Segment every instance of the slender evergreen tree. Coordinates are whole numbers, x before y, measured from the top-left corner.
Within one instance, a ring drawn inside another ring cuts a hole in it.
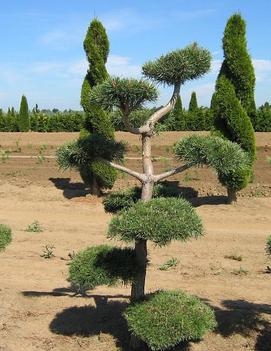
[[[196,112],[198,108],[198,106],[196,92],[193,91],[191,95],[190,104],[189,102],[189,107],[188,111],[191,112]]]
[[[246,40],[245,36],[246,28],[245,22],[239,14],[234,14],[228,21],[225,29],[223,41],[224,59],[216,84],[216,89],[212,99],[211,105],[214,115],[214,123],[216,131],[222,136],[232,141],[237,143],[246,151],[250,158],[251,167],[234,174],[223,174],[219,176],[221,182],[228,187],[229,202],[236,201],[236,192],[246,186],[251,176],[252,168],[256,153],[255,146],[255,136],[251,118],[254,119],[255,113],[254,91],[255,77],[251,60],[246,48]],[[233,187],[232,181],[233,177],[235,179]]]
[[[173,118],[175,121],[175,130],[185,130],[185,116],[183,112],[182,102],[181,99],[180,95],[179,95],[176,101],[175,107],[174,108],[171,113]]]
[[[18,118],[18,123],[19,131],[22,132],[26,132],[30,130],[30,125],[29,110],[28,105],[27,98],[23,95],[21,99],[20,108]]]
[[[255,85],[255,77],[254,68],[249,54],[247,49],[246,30],[246,23],[238,12],[230,17],[225,28],[223,40],[224,59],[219,76],[224,75],[228,78],[235,88],[236,95],[253,123],[254,123],[256,112],[256,108],[254,95]]]
[[[98,19],[94,19],[90,24],[84,42],[84,48],[89,65],[89,67],[82,86],[81,95],[81,104],[85,112],[86,117],[84,129],[81,134],[81,138],[87,137],[88,135],[93,134],[100,136],[106,139],[114,139],[114,130],[110,119],[107,113],[100,108],[90,102],[89,95],[93,87],[103,82],[109,77],[105,66],[109,52],[109,43],[105,29],[102,24]],[[91,192],[96,195],[100,194],[101,188],[111,188],[116,180],[116,171],[111,167],[99,161],[90,163],[91,164],[80,167],[80,173],[83,180],[91,188]]]

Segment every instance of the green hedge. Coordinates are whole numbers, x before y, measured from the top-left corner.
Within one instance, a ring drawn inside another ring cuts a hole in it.
[[[50,112],[39,112],[30,114],[30,127],[31,131],[40,132],[76,132],[81,130],[83,126],[85,117],[83,112],[71,111],[65,112],[58,112],[54,113]],[[0,109],[0,132],[19,132],[19,118],[17,113],[3,113]]]
[[[83,112],[78,111],[50,112],[38,112],[30,114],[30,126],[32,131],[43,132],[74,132],[79,131],[83,128],[85,117]],[[196,131],[213,129],[213,120],[214,118],[211,110],[206,107],[200,107],[194,112],[190,112],[183,110],[181,116],[176,116],[176,111],[168,114],[162,121],[157,124],[157,131],[172,131],[191,130]],[[254,125],[254,130],[258,132],[271,132],[271,104],[266,103],[257,109]],[[4,113],[0,108],[0,132],[18,132],[18,114],[15,112]],[[143,109],[131,115],[131,124],[137,127],[141,126],[155,109]],[[125,129],[121,119],[121,114],[117,111],[109,112],[115,131],[124,131]]]

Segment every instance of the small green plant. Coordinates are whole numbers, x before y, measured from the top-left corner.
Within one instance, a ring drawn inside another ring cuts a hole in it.
[[[27,228],[26,227],[25,231],[30,232],[43,232],[43,229],[41,225],[38,221],[34,221],[33,223],[29,224]]]
[[[271,157],[269,157],[271,156],[267,157],[267,161],[271,166]]]
[[[271,235],[270,235],[267,240],[266,246],[266,250],[267,254],[271,256]]]
[[[12,233],[11,228],[3,224],[0,224],[0,251],[4,250],[8,244],[12,241]]]
[[[33,147],[33,145],[31,144],[27,144],[27,148],[31,150]]]
[[[10,155],[10,151],[6,150],[1,150],[1,154],[0,152],[2,162],[4,163],[9,159]]]
[[[194,296],[188,295],[181,291],[159,291],[149,296],[142,302],[136,303],[131,305],[125,310],[124,315],[128,323],[128,327],[131,332],[146,343],[152,351],[164,350],[173,347],[183,341],[195,340],[199,340],[207,331],[212,330],[216,327],[216,322],[213,310],[208,306]]]
[[[241,265],[239,269],[232,270],[234,271],[230,272],[235,275],[243,276],[248,274],[249,273],[247,269],[243,268]]]
[[[233,260],[238,261],[242,261],[243,259],[244,258],[240,255],[234,254],[230,255],[225,255],[224,258]]]
[[[47,245],[43,247],[43,252],[40,256],[46,259],[49,259],[55,256],[53,252],[54,252],[54,248],[56,248],[52,245]]]
[[[15,141],[16,147],[14,151],[14,152],[19,153],[21,153],[20,141],[18,140]]]
[[[192,177],[188,171],[184,176],[183,181],[183,182],[187,183],[191,181],[192,179]]]
[[[158,270],[166,271],[172,268],[174,268],[178,265],[179,261],[177,258],[171,258],[158,268],[160,269]]]
[[[45,160],[45,157],[41,151],[37,156],[37,162],[38,164],[42,164]]]

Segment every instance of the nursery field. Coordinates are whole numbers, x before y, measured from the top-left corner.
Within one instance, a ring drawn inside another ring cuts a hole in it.
[[[124,286],[96,288],[83,297],[72,292],[67,281],[68,265],[73,254],[86,247],[106,242],[105,235],[111,216],[104,212],[102,200],[90,196],[75,171],[59,171],[54,156],[56,148],[64,142],[77,138],[78,133],[0,133],[0,222],[10,226],[14,234],[13,241],[0,256],[0,351],[34,350],[77,351],[81,350],[102,351],[128,350],[129,337],[126,326],[121,314],[128,302],[130,288]],[[174,349],[192,351],[241,351],[246,350],[271,351],[271,310],[270,297],[271,275],[267,268],[271,264],[265,253],[266,237],[271,234],[271,166],[266,157],[271,156],[271,133],[256,133],[257,145],[257,156],[252,183],[241,193],[237,205],[225,205],[225,190],[220,186],[214,173],[206,168],[193,168],[168,180],[178,184],[196,208],[204,223],[205,237],[185,243],[175,242],[162,249],[150,244],[150,265],[148,270],[147,291],[162,289],[180,289],[198,296],[215,309],[218,326],[215,331],[206,335],[203,341]],[[155,157],[154,167],[156,171],[166,170],[177,164],[172,155],[172,145],[189,132],[165,132],[154,138],[153,153]],[[127,142],[128,153],[125,164],[140,170],[140,142],[138,137],[124,133],[117,133],[116,138]],[[135,184],[134,179],[121,174],[114,188],[119,189]],[[42,232],[28,232],[24,229],[37,220],[43,228]],[[158,269],[171,258],[176,259],[174,265],[166,270]],[[52,253],[51,258],[44,258],[50,249]]]

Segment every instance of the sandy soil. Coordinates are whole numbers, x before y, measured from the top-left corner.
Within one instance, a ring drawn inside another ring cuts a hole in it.
[[[128,351],[126,326],[121,314],[127,303],[130,291],[129,287],[119,286],[110,288],[102,287],[89,292],[87,297],[74,296],[67,281],[69,254],[89,246],[106,242],[106,233],[110,215],[104,213],[101,200],[86,196],[87,192],[79,181],[78,175],[73,172],[59,173],[53,159],[40,163],[35,160],[10,160],[0,163],[0,222],[10,225],[14,234],[13,242],[0,256],[0,351],[60,350]],[[201,342],[188,345],[185,350],[196,351],[244,351],[251,350],[266,351],[271,350],[271,310],[270,297],[271,275],[266,273],[266,266],[271,263],[267,258],[264,250],[266,238],[271,232],[271,196],[260,194],[244,193],[236,206],[225,205],[214,175],[208,170],[191,170],[190,177],[181,177],[183,187],[196,189],[200,196],[193,200],[197,211],[204,221],[205,235],[202,239],[185,243],[173,243],[162,250],[150,245],[150,264],[147,280],[147,290],[152,291],[163,288],[170,289],[182,289],[198,296],[215,308],[218,326],[216,331],[207,335]],[[260,167],[256,167],[256,178],[261,190],[270,185],[270,174],[265,155],[271,155],[270,148],[271,134],[261,138],[261,146],[258,150],[258,162]],[[52,139],[24,139],[26,144],[31,140],[32,145],[56,145],[71,137],[60,134],[57,142]],[[159,266],[172,257],[178,258],[180,264],[168,271],[160,271]],[[45,230],[40,233],[30,233],[25,231],[26,226],[37,219]],[[54,258],[44,259],[41,255],[46,245],[54,246]],[[120,187],[133,182],[128,178],[121,178],[115,187]],[[1,145],[12,145],[16,139],[5,139],[1,134]],[[239,255],[243,261],[232,260],[224,256]],[[135,161],[132,166],[140,166]],[[213,197],[206,195],[216,193]],[[167,165],[156,166],[163,168]]]

